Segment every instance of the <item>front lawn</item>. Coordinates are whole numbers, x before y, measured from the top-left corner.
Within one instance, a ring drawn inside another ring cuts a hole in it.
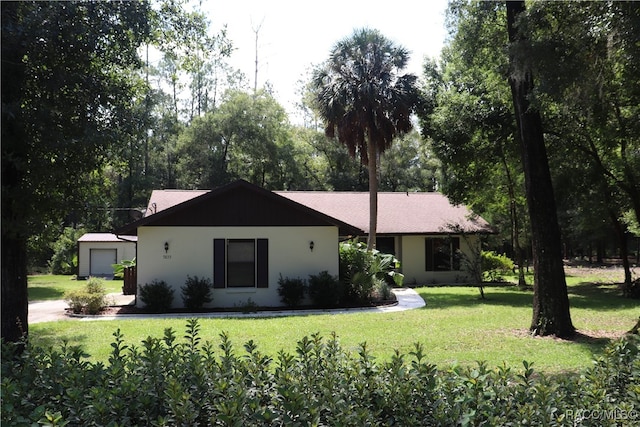
[[[262,352],[274,357],[280,349],[295,354],[297,341],[316,332],[327,338],[334,332],[345,349],[356,351],[360,343],[366,342],[369,350],[379,359],[389,360],[396,348],[404,353],[412,351],[416,342],[423,343],[429,361],[440,366],[459,364],[467,365],[483,359],[491,366],[521,367],[523,360],[534,363],[534,369],[550,372],[576,370],[590,366],[593,358],[599,355],[610,340],[621,336],[635,324],[639,313],[640,301],[622,298],[614,285],[570,280],[571,316],[580,333],[574,341],[531,337],[528,333],[532,312],[532,292],[519,290],[512,286],[485,286],[486,300],[479,300],[479,289],[471,287],[422,287],[416,289],[428,305],[421,309],[395,313],[360,313],[295,316],[283,318],[227,319],[200,319],[201,337],[216,344],[222,331],[226,331],[239,354],[246,341],[253,340]],[[173,328],[181,337],[187,322],[183,319],[141,319],[109,321],[68,321],[36,324],[29,326],[33,344],[59,345],[65,340],[72,345],[80,345],[95,360],[105,361],[108,357],[114,332],[120,328],[127,344],[139,346],[147,336],[162,338],[165,328]]]
[[[62,300],[66,291],[80,288],[87,283],[83,280],[77,280],[75,276],[57,275],[30,275],[28,278],[28,298],[30,302],[48,300]],[[103,283],[106,289],[107,293],[113,293],[122,292],[123,280],[104,280]]]

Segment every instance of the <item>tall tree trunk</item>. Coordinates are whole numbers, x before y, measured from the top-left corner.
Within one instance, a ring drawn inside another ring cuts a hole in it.
[[[7,89],[7,83],[3,72],[2,139],[2,201],[1,208],[2,212],[1,263],[1,338],[7,342],[16,342],[28,334],[28,313],[26,237],[23,231],[26,227],[25,210],[30,209],[23,204],[24,200],[19,193],[25,190],[23,165],[27,162],[26,145],[24,138],[23,127],[12,111],[19,109],[12,98],[13,93]]]
[[[626,231],[623,225],[613,209],[609,208],[608,211],[613,226],[620,245],[620,255],[624,271],[624,281],[622,285],[623,295],[629,296],[632,285],[632,276],[629,258],[629,252]]]
[[[507,179],[510,209],[511,225],[512,226],[511,235],[512,245],[515,251],[517,264],[518,264],[518,286],[525,289],[527,285],[525,277],[523,252],[520,244],[519,237],[520,232],[519,228],[517,207],[515,193],[515,185],[513,181],[507,160],[504,152],[504,148],[501,143],[501,157]]]
[[[27,197],[28,189],[24,181],[29,161],[28,156],[29,145],[21,112],[24,82],[26,73],[23,58],[25,54],[23,43],[14,38],[9,37],[2,33],[2,64],[1,83],[2,103],[1,138],[2,142],[1,171],[2,200],[1,207],[1,294],[1,338],[6,342],[16,342],[28,333],[28,312],[26,243],[27,239],[25,231],[29,228],[27,214],[32,208]],[[20,28],[19,2],[2,2],[2,28]]]
[[[632,286],[632,277],[631,268],[629,260],[629,251],[627,237],[627,232],[626,228],[620,219],[621,208],[612,197],[612,191],[604,179],[602,187],[602,191],[608,214],[620,245],[620,255],[624,271],[624,280],[622,286],[623,294],[628,297]]]
[[[556,207],[546,151],[540,113],[528,102],[533,88],[533,77],[529,66],[525,63],[523,54],[524,40],[519,34],[515,26],[518,16],[525,11],[525,1],[507,1],[507,22],[510,45],[510,74],[509,79],[521,146],[527,198],[531,225],[533,253],[534,281],[533,316],[530,330],[537,335],[555,335],[561,337],[570,337],[575,331],[571,321],[567,289],[562,260],[560,232],[557,217]]]
[[[2,237],[1,298],[2,339],[8,342],[16,342],[28,334],[28,305],[25,239],[18,236],[7,234],[3,231]]]
[[[368,162],[369,184],[369,207],[370,211],[369,226],[369,232],[367,244],[367,249],[371,250],[375,249],[376,245],[377,219],[377,214],[378,206],[377,202],[378,198],[377,156],[378,151],[375,143],[370,136],[369,139],[367,148]]]
[[[25,227],[24,211],[25,207],[16,193],[22,191],[24,176],[20,169],[21,160],[26,158],[22,128],[4,108],[10,109],[4,102],[10,99],[3,99],[2,149],[2,203],[1,272],[1,338],[6,342],[17,342],[24,336],[28,335],[28,311],[26,237],[22,231]],[[6,82],[3,81],[3,95],[7,93],[4,86]]]
[[[144,167],[143,172],[145,177],[148,176],[149,170],[149,157],[150,131],[151,103],[150,90],[149,69],[150,65],[149,58],[149,43],[146,43],[146,60],[145,73],[146,77],[145,100],[145,114],[144,129],[145,133],[144,152]]]

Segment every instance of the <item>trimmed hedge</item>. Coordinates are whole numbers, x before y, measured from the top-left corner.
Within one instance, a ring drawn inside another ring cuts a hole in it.
[[[152,312],[159,313],[167,312],[171,308],[174,296],[174,291],[165,281],[159,280],[154,280],[150,283],[140,287],[139,293],[141,301],[145,304],[146,309]]]
[[[299,278],[282,277],[281,273],[278,282],[278,292],[282,303],[289,307],[299,307],[305,297],[306,284],[304,280]]]
[[[187,276],[187,280],[185,281],[185,285],[181,287],[183,303],[186,308],[193,311],[201,309],[204,305],[209,303],[213,300],[211,293],[213,286],[209,278],[202,278]]]
[[[17,354],[13,345],[2,345],[2,395],[1,420],[3,425],[31,425],[37,423],[52,425],[214,425],[237,426],[310,425],[432,426],[437,425],[561,425],[572,426],[633,425],[640,415],[640,361],[637,336],[630,336],[612,343],[592,367],[581,372],[549,376],[538,373],[527,363],[519,370],[502,367],[491,369],[481,362],[474,366],[440,369],[428,362],[424,348],[418,343],[408,355],[396,351],[389,361],[375,361],[363,343],[355,353],[345,351],[334,334],[326,340],[316,334],[299,340],[295,354],[280,352],[273,357],[261,353],[252,341],[245,343],[243,352],[238,352],[225,333],[221,333],[218,345],[201,339],[197,320],[190,319],[183,340],[178,341],[175,331],[167,328],[162,338],[148,337],[139,346],[127,345],[119,330],[114,333],[113,351],[107,363],[89,363],[80,348],[65,346],[58,350],[27,346],[22,354]]]

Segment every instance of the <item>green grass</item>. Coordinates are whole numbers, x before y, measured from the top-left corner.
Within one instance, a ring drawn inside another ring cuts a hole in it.
[[[485,360],[492,366],[505,365],[517,368],[522,366],[522,361],[534,362],[534,368],[547,372],[576,370],[590,366],[593,358],[599,355],[612,338],[619,337],[632,327],[640,313],[640,301],[621,298],[615,285],[571,280],[569,285],[572,321],[581,334],[573,341],[548,338],[531,337],[528,333],[532,312],[532,292],[519,290],[510,286],[485,286],[486,300],[479,300],[479,289],[470,287],[424,287],[415,289],[427,301],[427,306],[421,309],[395,313],[358,313],[297,316],[282,318],[222,319],[200,319],[202,338],[217,343],[221,332],[226,330],[239,353],[246,341],[253,340],[265,354],[275,355],[280,349],[293,354],[298,339],[317,332],[325,336],[336,333],[343,347],[355,351],[363,341],[376,357],[386,359],[392,357],[394,348],[408,354],[416,342],[422,343],[431,362],[443,366],[473,363],[478,360]],[[173,328],[181,336],[186,324],[185,319],[141,319],[109,321],[69,321],[35,324],[30,326],[31,340],[37,344],[58,346],[65,340],[70,344],[79,345],[96,360],[104,361],[108,358],[114,330],[120,329],[129,345],[140,346],[140,342],[149,335],[161,338],[165,328]]]
[[[64,293],[69,290],[77,289],[85,285],[86,281],[82,280],[76,280],[75,276],[51,275],[30,275],[28,278],[28,298],[30,302],[48,300],[58,300],[63,299]],[[103,283],[108,293],[122,292],[122,288],[123,284],[122,280],[104,280]]]

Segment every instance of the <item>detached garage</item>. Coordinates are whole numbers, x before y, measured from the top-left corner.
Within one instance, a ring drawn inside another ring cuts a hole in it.
[[[136,257],[136,248],[137,236],[125,236],[119,237],[114,234],[108,233],[85,233],[78,241],[78,278],[92,277],[113,278],[113,269],[112,265],[123,260],[130,260]]]

